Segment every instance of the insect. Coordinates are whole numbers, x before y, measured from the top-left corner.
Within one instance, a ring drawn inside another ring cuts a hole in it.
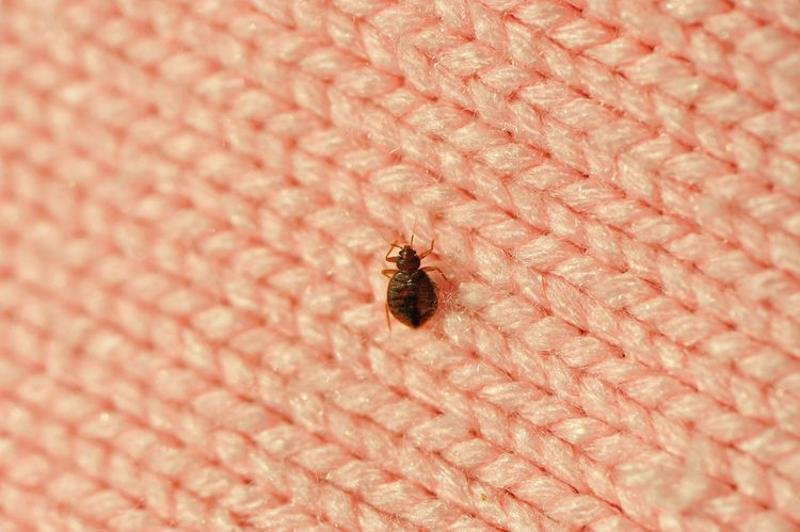
[[[385,261],[397,264],[397,269],[382,269],[382,274],[390,279],[387,290],[387,300],[386,304],[387,322],[390,328],[389,312],[402,323],[413,328],[417,328],[429,320],[436,310],[438,302],[435,285],[425,271],[437,271],[446,279],[443,273],[437,267],[426,267],[420,268],[421,261],[433,251],[434,240],[428,250],[418,255],[413,246],[413,235],[408,245],[400,245],[393,243],[386,255]],[[399,249],[399,255],[389,257],[394,249]]]

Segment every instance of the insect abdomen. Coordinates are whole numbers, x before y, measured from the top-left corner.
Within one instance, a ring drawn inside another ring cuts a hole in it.
[[[410,274],[399,272],[394,275],[389,283],[387,293],[387,302],[392,315],[403,323],[412,327],[418,327],[427,321],[435,312],[437,305],[437,298],[434,284],[425,272],[420,269]]]

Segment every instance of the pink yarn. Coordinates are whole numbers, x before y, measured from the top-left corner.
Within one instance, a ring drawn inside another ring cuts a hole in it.
[[[791,0],[0,0],[0,530],[86,530],[333,530],[800,530],[800,2]],[[433,260],[451,279],[439,282],[440,309],[421,330],[385,326],[383,258],[389,243],[413,232],[421,248],[436,238]]]

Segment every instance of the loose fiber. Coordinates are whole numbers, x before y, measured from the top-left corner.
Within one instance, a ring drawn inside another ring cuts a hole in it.
[[[0,529],[221,530],[794,530],[800,528],[800,4],[794,1],[644,0],[229,0],[0,0],[0,339]],[[412,234],[421,245],[437,239],[432,263],[442,268],[439,312],[420,330],[385,326],[383,257],[389,242]]]

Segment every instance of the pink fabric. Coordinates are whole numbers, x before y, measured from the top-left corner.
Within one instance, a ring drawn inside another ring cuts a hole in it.
[[[440,530],[800,530],[800,1],[785,0],[0,0],[0,529],[363,530],[425,529]],[[424,262],[441,268],[439,311],[421,330],[386,325],[384,309],[388,243],[413,233],[420,251],[436,238],[436,252]]]

